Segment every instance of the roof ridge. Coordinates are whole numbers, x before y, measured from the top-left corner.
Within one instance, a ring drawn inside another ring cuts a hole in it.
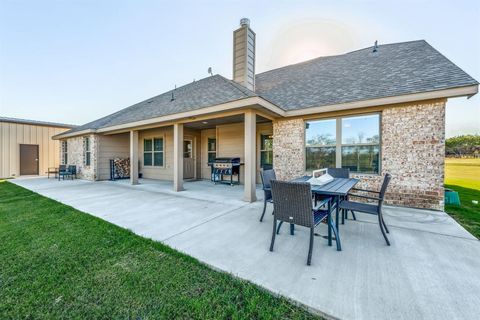
[[[343,56],[371,48],[375,47],[373,46],[368,46],[370,47],[366,47],[359,49],[347,52],[340,54],[321,56],[307,60],[295,63],[280,67],[268,70],[261,73],[255,75],[258,76],[263,75],[270,72],[275,71],[282,69],[300,65],[305,64],[307,64],[317,60],[328,58],[338,57]],[[424,42],[428,44],[429,45],[427,41],[423,39],[418,39],[420,40],[414,40],[399,42],[381,44],[377,47],[383,47],[393,45],[394,45],[417,42]]]

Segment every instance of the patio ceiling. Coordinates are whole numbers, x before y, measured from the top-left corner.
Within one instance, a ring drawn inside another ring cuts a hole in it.
[[[221,125],[236,123],[244,123],[244,114],[239,114],[220,118],[215,118],[185,123],[184,126],[186,128],[201,130],[206,129],[214,129],[216,126]],[[256,115],[256,123],[264,123],[272,121],[259,115]]]

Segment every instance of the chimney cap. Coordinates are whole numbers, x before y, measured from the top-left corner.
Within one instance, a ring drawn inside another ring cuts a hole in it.
[[[249,26],[250,24],[250,20],[247,18],[242,18],[240,21],[240,26]]]

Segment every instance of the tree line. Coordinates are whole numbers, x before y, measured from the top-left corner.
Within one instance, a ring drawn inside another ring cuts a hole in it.
[[[480,157],[480,135],[462,135],[446,139],[445,148],[446,156],[451,157]]]

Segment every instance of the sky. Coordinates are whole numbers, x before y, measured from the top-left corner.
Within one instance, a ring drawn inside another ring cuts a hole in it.
[[[260,1],[147,1],[143,0],[133,1],[75,1],[12,1],[0,0],[0,116],[4,116],[76,124],[83,124],[197,79],[206,78],[208,68],[212,67],[214,73],[232,78],[232,33],[239,25],[240,18],[248,17],[257,36],[256,73],[325,55],[333,55],[372,46],[376,39],[381,44],[424,39],[475,79],[480,80],[480,1],[421,1]],[[462,98],[450,99],[447,105],[446,120],[447,137],[460,134],[480,133],[480,99],[479,94],[470,99]]]

